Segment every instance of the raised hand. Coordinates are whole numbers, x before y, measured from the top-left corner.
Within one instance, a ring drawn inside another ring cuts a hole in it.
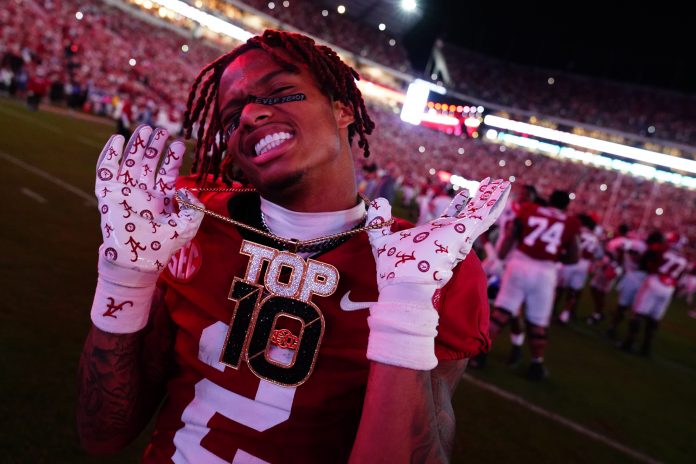
[[[438,364],[434,351],[434,343],[439,316],[433,304],[433,294],[450,280],[455,266],[466,257],[477,237],[491,226],[502,211],[510,190],[508,181],[484,179],[481,183],[477,194],[471,199],[467,190],[458,193],[440,218],[410,229],[392,232],[386,222],[391,218],[391,208],[387,200],[380,198],[373,201],[368,211],[368,225],[386,224],[382,227],[369,230],[368,234],[376,264],[379,293],[378,302],[371,306],[368,321],[370,332],[367,354],[368,359],[387,364],[419,370],[430,370]]]
[[[173,253],[187,243],[195,234],[203,217],[202,213],[193,209],[183,209],[176,214],[173,203],[174,186],[183,158],[186,146],[180,141],[175,141],[165,149],[168,134],[165,129],[158,128],[154,130],[148,126],[141,126],[136,129],[124,150],[124,138],[119,135],[112,136],[106,144],[98,160],[95,190],[100,210],[103,241],[99,256],[118,266],[148,273],[160,273]],[[186,192],[181,192],[194,204],[198,201]]]
[[[380,290],[390,285],[401,283],[412,283],[433,285],[437,288],[444,286],[449,280],[457,263],[464,259],[469,252],[476,238],[491,226],[502,211],[509,192],[509,182],[500,180],[491,181],[487,178],[481,182],[477,195],[470,199],[469,192],[465,190],[458,193],[440,217],[414,228],[393,233],[386,227],[367,231],[377,265],[377,274],[378,286]],[[391,219],[391,208],[387,200],[379,198],[372,202],[367,214],[369,224],[378,224]]]

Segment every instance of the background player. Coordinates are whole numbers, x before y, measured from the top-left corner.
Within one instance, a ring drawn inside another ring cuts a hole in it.
[[[556,294],[556,301],[558,305],[565,297],[565,304],[561,312],[558,317],[559,322],[566,324],[570,319],[575,317],[575,313],[580,297],[581,292],[585,285],[593,263],[602,256],[602,249],[598,238],[595,233],[596,221],[590,216],[586,214],[580,214],[577,217],[581,225],[579,236],[580,242],[580,258],[578,262],[573,264],[563,264],[559,272],[559,283]]]
[[[611,240],[607,245],[607,253],[613,257],[623,270],[623,275],[617,286],[618,296],[617,305],[606,333],[609,338],[613,339],[617,338],[617,330],[624,318],[626,313],[633,304],[637,293],[647,275],[645,269],[641,268],[641,260],[648,247],[646,242],[636,237],[631,237],[629,232]],[[652,233],[647,239],[648,244],[660,239],[660,234]]]
[[[649,241],[648,248],[642,259],[641,266],[648,274],[640,288],[635,299],[627,337],[621,345],[621,348],[627,351],[632,351],[634,343],[640,330],[641,322],[645,323],[644,335],[640,350],[641,354],[647,356],[651,354],[652,343],[660,322],[668,308],[675,291],[676,284],[688,268],[689,263],[682,250],[678,234],[670,233],[666,238],[658,231],[653,234],[652,240]]]
[[[557,275],[557,263],[561,260],[570,263],[578,262],[579,256],[578,234],[580,226],[576,218],[568,215],[564,212],[570,201],[568,192],[558,190],[553,192],[546,207],[530,203],[522,205],[510,231],[506,236],[500,250],[500,258],[505,259],[510,252],[502,280],[501,288],[496,298],[491,316],[490,336],[493,341],[511,319],[518,316],[523,304],[528,338],[532,359],[528,372],[530,378],[536,380],[543,378],[548,374],[543,364],[548,335],[548,326],[552,311]]]

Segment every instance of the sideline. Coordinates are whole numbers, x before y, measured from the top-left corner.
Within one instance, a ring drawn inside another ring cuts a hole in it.
[[[480,388],[521,406],[537,414],[564,426],[578,433],[600,442],[633,458],[639,461],[650,464],[659,464],[660,462],[640,452],[580,425],[558,414],[549,411],[529,402],[523,398],[500,388],[496,386],[478,379],[469,374],[465,373],[461,379]]]
[[[46,203],[47,200],[44,197],[30,189],[25,187],[22,187],[19,191],[28,197],[40,203]]]
[[[62,130],[55,127],[42,121],[36,120],[36,118],[30,117],[28,111],[26,114],[16,109],[12,108],[8,106],[0,106],[0,112],[4,113],[12,117],[17,118],[30,123],[35,126],[37,126],[56,134],[63,134]]]
[[[91,207],[97,204],[96,198],[93,196],[45,171],[38,168],[19,159],[0,151],[0,158],[16,165],[32,173],[49,181],[67,191],[79,197],[85,201],[85,205]]]

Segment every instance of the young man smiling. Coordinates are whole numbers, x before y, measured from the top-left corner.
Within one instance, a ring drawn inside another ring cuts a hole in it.
[[[367,138],[373,127],[354,81],[358,75],[330,50],[299,34],[267,31],[204,68],[191,90],[185,126],[189,136],[195,123],[199,127],[193,178],[178,178],[176,196],[173,189],[185,148],[178,140],[165,149],[166,131],[140,126],[123,151],[123,137],[112,136],[98,160],[96,192],[99,201],[104,242],[100,250],[98,282],[91,314],[93,323],[81,357],[78,426],[84,448],[93,453],[112,453],[132,441],[162,404],[143,462],[236,463],[289,462],[445,462],[452,450],[455,421],[450,399],[469,358],[488,348],[486,281],[477,258],[469,255],[472,242],[496,219],[509,192],[508,182],[484,180],[474,199],[459,193],[442,217],[415,228],[392,217],[386,200],[364,201],[358,196],[350,144],[356,135],[365,154],[369,154]],[[226,185],[215,182],[222,175]]]

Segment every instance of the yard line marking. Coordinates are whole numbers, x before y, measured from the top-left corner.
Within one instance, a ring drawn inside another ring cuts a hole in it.
[[[70,184],[58,178],[47,172],[29,164],[19,159],[0,151],[0,158],[10,162],[30,172],[51,182],[67,191],[71,192],[84,200],[86,205],[91,206],[98,204],[93,196]]]
[[[23,120],[57,134],[62,134],[62,130],[59,129],[49,124],[39,121],[35,118],[30,117],[17,111],[7,107],[0,105],[0,112],[4,113]]]
[[[639,461],[651,464],[659,464],[660,462],[640,452],[598,433],[588,429],[560,415],[547,410],[527,401],[523,398],[489,383],[480,380],[466,373],[462,377],[463,380],[480,388],[490,392],[509,401],[517,404],[535,413],[569,428],[574,431],[600,442],[621,452]]]
[[[46,199],[42,196],[35,192],[25,187],[24,187],[20,189],[21,193],[22,193],[27,196],[40,203],[46,203]]]
[[[75,136],[75,140],[85,145],[92,147],[98,148],[102,148],[103,144],[97,142],[80,136]]]

